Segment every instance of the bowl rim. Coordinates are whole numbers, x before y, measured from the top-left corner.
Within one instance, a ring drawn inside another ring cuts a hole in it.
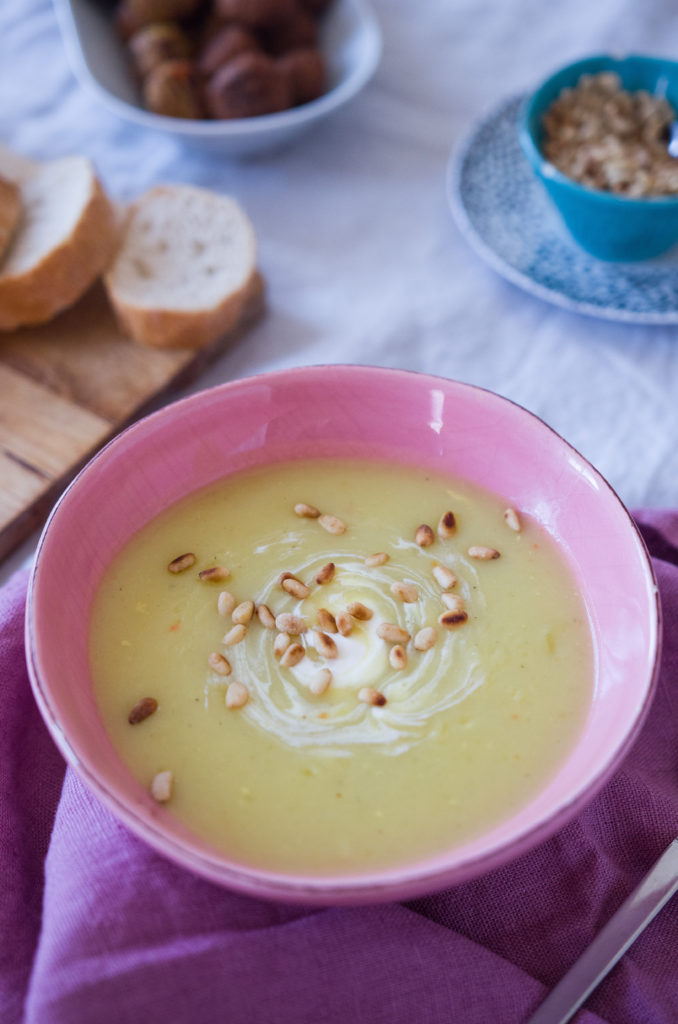
[[[556,183],[561,189],[568,190],[572,195],[606,204],[641,209],[659,209],[672,208],[678,205],[678,196],[660,196],[632,197],[583,185],[563,173],[550,161],[543,156],[530,125],[542,94],[556,78],[571,74],[576,78],[591,71],[595,65],[603,65],[595,70],[614,70],[629,61],[640,62],[647,65],[674,65],[678,76],[678,62],[667,58],[631,53],[600,53],[581,58],[561,66],[540,81],[538,85],[524,97],[518,112],[518,132],[521,148],[536,174],[543,180]]]
[[[383,40],[378,20],[368,0],[341,0],[352,8],[360,23],[360,30],[365,40],[363,60],[349,71],[348,75],[327,92],[314,100],[283,111],[254,117],[225,120],[176,118],[154,113],[116,96],[107,89],[91,71],[85,58],[70,0],[54,0],[57,16],[69,61],[80,82],[113,113],[142,127],[166,132],[173,135],[196,139],[236,140],[259,136],[269,132],[274,135],[308,124],[342,106],[363,88],[375,72],[382,56]]]
[[[356,905],[414,898],[457,885],[503,866],[552,836],[588,805],[618,768],[641,730],[653,700],[659,674],[662,642],[662,611],[657,581],[649,552],[637,524],[613,487],[586,458],[543,419],[515,401],[485,387],[421,372],[355,364],[316,364],[248,375],[201,391],[161,407],[121,431],[94,455],[58,498],[41,533],[29,577],[24,630],[28,673],[34,697],[47,727],[62,755],[98,800],[122,822],[160,854],[197,875],[235,891],[260,898],[310,905]],[[34,621],[36,592],[40,585],[41,558],[52,522],[60,516],[82,477],[96,472],[98,463],[112,450],[128,443],[133,434],[151,431],[168,416],[173,417],[210,396],[239,391],[273,381],[292,381],[326,370],[344,375],[356,374],[394,379],[415,377],[433,387],[441,384],[479,395],[483,400],[510,405],[550,432],[588,470],[608,494],[632,532],[653,598],[652,633],[647,663],[651,662],[642,699],[628,732],[596,775],[584,781],[555,811],[504,843],[499,843],[479,855],[432,867],[425,857],[411,863],[359,874],[311,876],[237,865],[219,854],[197,850],[119,797],[98,774],[82,761],[62,726],[58,708],[43,680]]]

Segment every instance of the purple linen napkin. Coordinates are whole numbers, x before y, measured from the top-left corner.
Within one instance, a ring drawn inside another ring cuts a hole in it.
[[[151,851],[101,806],[62,761],[43,726],[30,692],[22,650],[26,575],[16,576],[0,593],[0,666],[2,722],[0,733],[0,1017],[4,1024],[130,1024],[141,1021],[192,1024],[267,1022],[329,1024],[517,1024],[527,1018],[678,832],[678,637],[670,627],[678,618],[678,513],[645,513],[637,516],[655,561],[665,616],[664,652],[657,695],[642,733],[614,778],[575,821],[521,859],[470,883],[410,903],[351,909],[307,909],[269,903],[230,893],[185,872]],[[678,1021],[678,898],[668,905],[577,1015],[577,1024],[667,1024]]]

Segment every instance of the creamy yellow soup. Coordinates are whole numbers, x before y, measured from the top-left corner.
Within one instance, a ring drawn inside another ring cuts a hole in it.
[[[136,535],[108,568],[93,606],[90,650],[95,696],[108,733],[128,769],[186,826],[237,861],[279,871],[354,873],[424,857],[474,836],[506,818],[544,786],[572,748],[589,706],[593,675],[592,643],[586,610],[573,578],[554,542],[539,526],[495,496],[461,481],[391,464],[336,460],[286,463],[237,475],[177,503]]]

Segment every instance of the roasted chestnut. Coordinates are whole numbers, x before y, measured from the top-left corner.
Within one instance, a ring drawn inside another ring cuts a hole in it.
[[[204,117],[204,112],[192,62],[187,60],[171,60],[157,65],[145,80],[143,89],[145,104],[151,112],[171,117],[193,119]]]
[[[274,56],[279,56],[289,51],[316,46],[318,39],[318,32],[316,20],[301,12],[296,12],[290,17],[269,29],[265,29],[261,31],[262,44],[267,52]]]
[[[199,74],[206,78],[210,77],[220,68],[241,53],[259,49],[257,40],[253,34],[246,29],[236,25],[232,25],[221,28],[203,48],[197,59],[196,66]]]
[[[248,118],[281,111],[291,106],[291,95],[288,76],[281,71],[273,60],[262,53],[246,52],[240,54],[225,65],[207,82],[205,95],[208,112],[213,118]]]
[[[324,59],[319,50],[314,48],[305,48],[292,51],[279,58],[277,62],[278,67],[288,79],[293,105],[299,105],[316,99],[324,93],[326,86],[326,67]]]
[[[116,24],[119,32],[123,39],[127,40],[142,28],[153,23],[179,21],[189,18],[198,13],[203,4],[203,0],[121,0],[116,12]]]
[[[218,16],[226,20],[230,20],[251,28],[260,28],[280,24],[295,13],[296,5],[295,0],[214,0],[214,10]]]
[[[129,50],[138,75],[143,79],[158,65],[168,60],[185,59],[191,55],[192,46],[189,37],[175,22],[161,22],[148,25],[136,32],[129,40]]]

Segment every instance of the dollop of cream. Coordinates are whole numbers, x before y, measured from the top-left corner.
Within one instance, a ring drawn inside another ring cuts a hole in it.
[[[251,698],[241,712],[254,724],[291,747],[311,749],[326,755],[346,755],[358,746],[370,744],[388,753],[399,754],[421,739],[432,726],[436,715],[462,700],[481,684],[483,678],[477,654],[464,626],[450,632],[437,624],[438,616],[446,609],[441,598],[442,591],[431,571],[432,558],[423,557],[414,544],[394,536],[389,546],[390,560],[382,566],[369,567],[346,546],[320,556],[303,556],[292,533],[258,546],[252,557],[261,558],[267,580],[254,602],[266,604],[276,614],[289,611],[303,619],[308,628],[299,638],[306,655],[293,667],[283,667],[272,649],[277,632],[265,629],[254,621],[244,641],[228,649],[233,677],[247,683]],[[354,621],[350,636],[332,633],[338,657],[325,659],[318,652],[314,643],[317,612],[323,607],[335,616],[357,600],[373,611],[371,619]],[[465,599],[470,616],[482,614],[483,600],[474,566],[458,552],[450,550],[443,561],[458,577],[454,591]],[[393,669],[388,661],[391,645],[377,635],[378,626],[385,622],[398,624],[410,633],[405,669]],[[279,572],[288,570],[310,586],[311,594],[302,601],[291,597],[276,583]],[[427,651],[415,650],[412,640],[418,631],[432,625],[437,631],[437,643]],[[416,586],[419,600],[407,604],[391,591],[391,585],[399,580]],[[332,681],[325,693],[314,696],[309,685],[323,667],[332,670]],[[358,700],[358,692],[368,685],[384,695],[387,704],[375,707]],[[317,585],[314,577],[329,560],[335,562],[335,576],[329,584]],[[411,548],[420,555],[405,562],[401,555]],[[207,688],[220,682],[209,674]],[[279,567],[271,579],[270,565]]]

